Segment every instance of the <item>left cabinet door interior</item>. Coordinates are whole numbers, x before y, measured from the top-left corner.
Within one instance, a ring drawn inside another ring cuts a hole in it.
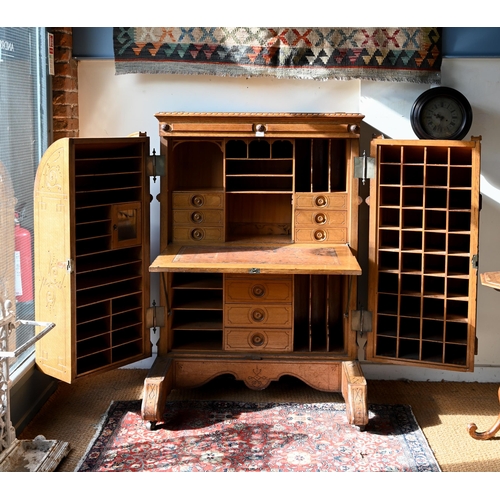
[[[35,183],[35,305],[37,321],[53,321],[56,327],[36,344],[36,363],[43,372],[69,383],[79,377],[129,364],[151,355],[151,343],[145,321],[149,298],[149,181],[145,166],[150,143],[147,136],[121,138],[87,139],[72,138],[57,141],[48,148],[39,165]]]

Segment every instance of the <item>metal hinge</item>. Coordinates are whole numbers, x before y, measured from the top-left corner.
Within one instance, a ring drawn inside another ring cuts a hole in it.
[[[372,312],[363,309],[351,311],[351,329],[356,331],[362,334],[365,332],[372,332]]]
[[[165,176],[165,170],[166,160],[165,156],[161,155],[156,155],[155,149],[153,149],[153,154],[147,157],[146,167],[148,175],[153,177],[153,181],[156,182],[156,176]]]
[[[376,169],[376,159],[372,157],[367,157],[365,150],[362,157],[354,157],[354,177],[362,180],[363,186],[366,180],[370,179],[375,177]]]
[[[472,257],[472,266],[474,269],[478,269],[478,258],[479,260],[478,254],[474,254]]]
[[[67,262],[66,269],[69,274],[73,273],[75,269],[74,268],[74,260],[72,259],[68,259]]]
[[[165,307],[157,307],[156,303],[157,302],[153,301],[152,306],[146,310],[146,328],[152,328],[154,333],[156,332],[156,328],[165,326]]]

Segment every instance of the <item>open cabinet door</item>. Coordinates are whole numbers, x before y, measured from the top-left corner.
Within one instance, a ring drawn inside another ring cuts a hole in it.
[[[118,367],[151,356],[149,329],[146,324],[146,313],[149,303],[149,179],[146,172],[146,159],[149,152],[149,137],[90,139],[70,138],[58,140],[49,147],[39,164],[35,184],[35,305],[37,321],[55,322],[55,328],[36,344],[36,362],[42,372],[69,383],[82,376]]]
[[[71,222],[72,214],[70,208],[70,172],[68,168],[71,147],[68,139],[63,139],[48,148],[38,168],[34,189],[34,230],[35,274],[35,316],[37,321],[50,321],[56,325],[50,335],[38,341],[36,345],[36,362],[43,372],[65,382],[70,382],[74,376],[71,369],[73,356],[74,332],[73,307],[75,275],[71,271],[72,254],[71,247]]]
[[[369,309],[373,314],[372,328],[367,345],[367,360],[380,363],[392,363],[461,371],[473,371],[476,337],[476,302],[479,212],[480,137],[469,141],[402,141],[379,139],[372,141],[371,156],[377,159],[376,176],[371,180],[370,201],[369,295]]]

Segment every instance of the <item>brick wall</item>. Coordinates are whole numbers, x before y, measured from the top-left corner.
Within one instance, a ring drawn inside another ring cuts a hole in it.
[[[55,73],[52,79],[53,128],[53,139],[54,141],[62,137],[79,137],[79,131],[78,86],[78,73],[77,62],[72,56],[73,39],[72,28],[61,27],[49,29],[54,35],[54,59]]]

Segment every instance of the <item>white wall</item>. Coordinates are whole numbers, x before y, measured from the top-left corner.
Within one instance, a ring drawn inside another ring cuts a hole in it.
[[[80,133],[81,137],[96,137],[126,135],[136,131],[146,131],[151,139],[151,148],[159,149],[158,124],[154,114],[158,112],[176,111],[307,112],[362,112],[366,123],[390,137],[398,139],[411,139],[415,137],[408,120],[412,103],[429,86],[417,84],[347,81],[334,81],[322,82],[265,78],[252,78],[188,77],[180,75],[127,75],[115,76],[113,60],[81,60],[79,64],[79,87]],[[500,189],[500,170],[496,164],[496,130],[500,130],[500,59],[444,59],[442,69],[442,85],[454,87],[468,97],[474,111],[474,119],[470,135],[482,135],[482,177],[483,209],[481,213],[479,272],[500,270]],[[478,297],[478,329],[479,349],[474,373],[469,374],[395,366],[363,364],[363,370],[368,378],[430,380],[500,381],[500,306],[500,294],[480,285]],[[152,257],[158,250],[156,236],[159,232],[158,207],[156,201],[152,207]],[[158,186],[152,184],[152,195],[156,195]],[[362,137],[362,143],[371,139]]]

